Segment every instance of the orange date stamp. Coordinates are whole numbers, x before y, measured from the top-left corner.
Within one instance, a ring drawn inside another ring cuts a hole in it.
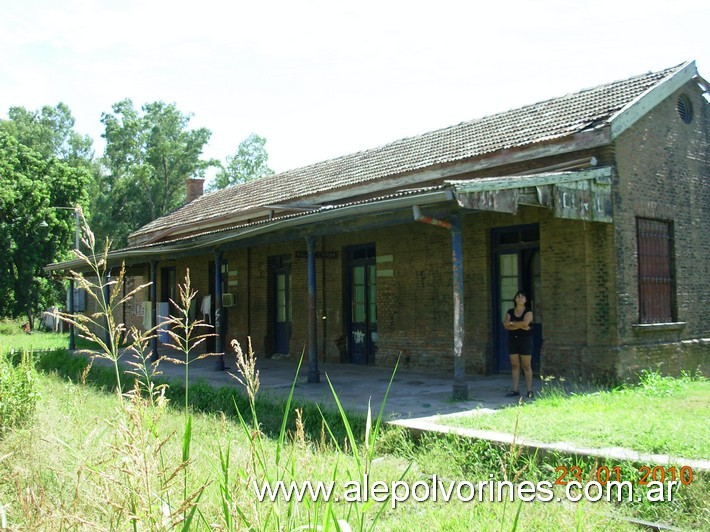
[[[688,486],[693,482],[694,474],[692,467],[686,465],[680,467],[672,466],[668,467],[659,465],[652,466],[643,465],[636,468],[638,476],[632,479],[624,478],[624,472],[620,466],[613,467],[601,466],[591,471],[587,477],[603,485],[610,482],[634,481],[639,485],[643,486],[653,482],[659,482],[664,483],[668,481],[678,482],[684,486]],[[580,466],[558,466],[554,469],[557,476],[554,485],[566,485],[571,481],[575,481],[581,484],[584,480],[585,474]]]

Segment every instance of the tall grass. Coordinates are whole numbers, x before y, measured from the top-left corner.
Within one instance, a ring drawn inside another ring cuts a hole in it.
[[[118,403],[116,420],[109,425],[119,442],[109,450],[120,456],[121,467],[109,475],[111,490],[99,489],[94,492],[99,496],[111,492],[105,503],[113,509],[107,519],[120,528],[127,526],[135,530],[146,527],[150,529],[181,527],[185,530],[189,529],[200,499],[208,481],[198,482],[193,490],[190,475],[190,446],[192,434],[192,420],[188,401],[190,352],[203,338],[193,337],[198,323],[189,323],[189,307],[196,294],[190,289],[189,271],[184,284],[180,286],[181,302],[174,304],[177,316],[145,332],[132,328],[128,332],[125,324],[114,321],[114,312],[150,284],[138,286],[126,295],[120,294],[126,271],[123,263],[116,277],[112,276],[108,264],[109,242],[97,255],[95,238],[82,216],[82,240],[89,253],[85,254],[78,249],[74,252],[90,273],[88,277],[72,270],[71,275],[77,286],[84,289],[94,301],[98,311],[88,315],[57,312],[57,316],[80,331],[82,338],[98,346],[97,357],[108,361],[113,365]],[[153,378],[159,374],[158,361],[150,362],[146,354],[148,342],[162,326],[168,326],[175,348],[182,350],[185,358],[185,412],[181,457],[174,461],[165,456],[164,447],[173,438],[174,433],[163,434],[160,422],[168,402],[165,396],[166,384],[156,385]],[[127,354],[132,355],[130,374],[135,375],[134,387],[125,394],[120,359]],[[177,489],[176,478],[182,478],[181,486]],[[98,476],[103,479],[108,475],[104,472]]]
[[[108,239],[101,250],[97,252],[96,240],[81,211],[81,241],[87,250],[86,254],[79,249],[74,250],[77,259],[81,261],[84,268],[90,273],[86,275],[80,272],[71,271],[70,276],[78,288],[82,289],[94,302],[97,311],[92,314],[72,314],[60,311],[56,311],[56,317],[73,327],[79,332],[79,336],[97,346],[96,356],[110,361],[114,367],[117,394],[120,399],[122,387],[119,360],[127,350],[135,352],[146,344],[146,340],[156,333],[157,327],[144,333],[132,327],[129,335],[125,324],[116,321],[114,315],[117,310],[132,300],[135,295],[148,287],[150,283],[138,286],[129,292],[122,295],[123,283],[126,274],[125,265],[122,263],[117,275],[112,275],[112,270],[109,266],[108,255],[110,248]]]
[[[36,372],[32,355],[26,351],[17,352],[0,350],[0,439],[6,431],[29,424],[32,420],[35,412],[38,395],[36,380]]]
[[[110,498],[119,505],[122,493],[109,480],[124,459],[114,427],[118,416],[113,383],[104,394],[80,383],[82,371],[77,371],[77,384],[43,374],[38,376],[41,396],[35,424],[28,428],[11,431],[0,447],[0,504],[5,504],[10,530],[74,530],[111,529],[107,502]],[[407,482],[428,481],[433,473],[443,480],[513,480],[520,471],[519,481],[555,480],[557,466],[579,466],[587,477],[597,466],[624,466],[623,479],[638,472],[622,463],[597,464],[564,454],[540,456],[535,461],[523,453],[482,440],[425,434],[415,438],[402,429],[383,425],[377,441],[371,479],[397,480],[408,466]],[[192,490],[196,490],[198,481],[209,480],[196,510],[192,529],[229,529],[221,501],[220,486],[223,481],[221,455],[228,455],[225,464],[233,530],[247,529],[233,508],[239,508],[248,517],[270,511],[271,503],[259,503],[243,474],[252,470],[250,444],[242,426],[216,411],[206,414],[193,411],[191,464]],[[692,485],[680,490],[672,503],[594,504],[524,503],[518,518],[517,530],[567,529],[596,530],[637,530],[636,526],[616,517],[633,517],[683,529],[707,529],[709,518],[707,477],[697,473]],[[368,516],[382,510],[375,530],[501,530],[511,530],[520,504],[508,502],[504,512],[502,503],[406,502],[391,510],[389,502],[367,508]],[[309,437],[309,423],[304,414],[303,431],[299,432],[299,424],[289,419],[282,454],[282,463],[295,446],[295,479],[332,480],[333,465],[338,461],[338,485],[357,469],[344,433],[336,439],[342,444],[340,453],[331,442],[323,446],[320,437]],[[173,433],[162,448],[166,460],[175,466],[180,460],[184,417],[181,393],[162,410],[157,426],[163,439]],[[262,440],[268,465],[274,461],[280,420],[270,437],[269,420],[262,424]],[[94,363],[86,382],[102,371],[111,379],[114,370]],[[342,503],[333,503],[337,518],[344,519],[349,508]],[[174,497],[182,496],[182,479],[178,473]],[[307,508],[298,507],[303,524],[309,514]],[[192,409],[200,394],[191,393]],[[61,436],[68,447],[59,444],[54,436]],[[363,439],[356,436],[360,450],[364,449]],[[247,399],[240,409],[248,415]],[[258,393],[257,413],[262,420]],[[165,389],[167,399],[174,386]],[[285,407],[278,407],[281,420]],[[99,498],[99,489],[108,490]],[[319,518],[312,528],[324,522]],[[357,529],[354,518],[348,521]],[[106,481],[98,483],[104,473]],[[9,452],[12,457],[1,460]],[[157,530],[165,529],[157,522]]]
[[[77,328],[84,339],[98,346],[97,357],[108,361],[113,369],[117,401],[115,417],[107,424],[114,441],[104,452],[121,466],[108,471],[102,465],[82,460],[80,450],[57,436],[56,441],[81,461],[83,482],[90,490],[93,503],[103,510],[95,525],[108,523],[111,528],[189,529],[196,518],[204,526],[211,526],[199,507],[204,490],[215,480],[212,476],[196,478],[192,471],[193,418],[191,406],[190,363],[210,354],[193,355],[194,350],[210,335],[200,333],[203,322],[190,320],[189,310],[196,295],[191,286],[189,271],[179,288],[180,300],[173,303],[173,317],[145,333],[113,321],[114,311],[148,285],[142,285],[123,297],[120,292],[126,267],[121,267],[116,277],[110,277],[107,264],[108,244],[101,254],[96,254],[94,236],[84,222],[84,243],[91,253],[76,252],[90,274],[89,279],[77,271],[71,274],[75,282],[93,298],[98,311],[90,315],[73,315],[58,313],[59,318]],[[259,379],[251,342],[245,354],[237,342],[233,343],[240,380],[246,391],[249,410],[243,411],[233,398],[234,408],[248,443],[248,467],[237,470],[235,487],[229,439],[215,458],[222,507],[220,527],[229,530],[245,527],[252,529],[293,529],[301,526],[340,529],[350,527],[351,520],[358,530],[372,529],[382,510],[370,516],[371,503],[335,505],[333,500],[277,500],[271,507],[253,503],[244,505],[244,491],[256,496],[256,484],[299,481],[299,464],[310,451],[302,410],[292,408],[295,377],[283,410],[275,446],[267,445],[257,406]],[[366,422],[364,450],[360,449],[356,433],[331,384],[347,439],[343,450],[324,414],[320,409],[321,447],[334,446],[337,454],[352,458],[357,467],[341,469],[341,459],[336,459],[328,476],[333,479],[345,477],[359,482],[371,472],[376,443],[384,412],[384,402],[373,426],[370,414]],[[165,357],[161,362],[184,364],[185,371],[182,389],[183,415],[179,456],[166,452],[177,433],[164,431],[162,422],[168,403],[169,385],[158,381],[160,359],[152,362],[146,354],[148,342],[162,326],[167,326],[170,341],[167,346],[181,353],[181,357]],[[123,357],[129,364],[134,386],[128,390],[120,366]],[[295,411],[296,431],[288,434],[289,419]],[[81,373],[82,380],[87,378],[87,370]]]
[[[315,409],[297,408],[293,401],[296,376],[285,404],[273,405],[260,402],[257,363],[250,342],[245,353],[237,342],[232,344],[239,378],[247,398],[236,397],[230,389],[217,390],[190,381],[189,366],[201,337],[197,323],[186,318],[193,294],[187,274],[171,327],[172,347],[181,351],[185,366],[185,382],[171,384],[160,380],[160,361],[152,361],[146,353],[148,341],[155,332],[126,331],[125,326],[98,312],[91,327],[85,319],[67,315],[88,340],[101,347],[100,358],[110,365],[110,370],[82,362],[65,368],[78,383],[95,379],[116,392],[111,398],[91,396],[80,387],[71,388],[57,406],[68,421],[75,413],[75,424],[29,438],[30,445],[19,435],[12,452],[32,462],[35,445],[54,458],[48,466],[0,475],[0,498],[14,489],[15,500],[11,505],[12,516],[27,529],[203,530],[270,530],[481,529],[599,528],[609,522],[612,529],[631,528],[600,515],[600,508],[581,504],[571,509],[550,505],[439,504],[432,502],[395,509],[372,500],[349,503],[324,498],[277,498],[273,503],[259,501],[254,488],[261,483],[331,480],[343,486],[350,482],[363,482],[366,476],[391,480],[414,479],[433,473],[452,479],[550,480],[556,465],[569,457],[552,457],[546,462],[522,453],[517,443],[502,449],[487,442],[451,437],[423,436],[419,441],[400,431],[384,429],[383,421],[384,403],[374,420],[370,412],[362,427],[347,415],[328,378],[338,409],[336,416]],[[678,509],[691,527],[700,528],[704,519],[695,515],[708,491],[705,483],[671,510]],[[108,294],[100,311],[109,314],[122,300],[114,285],[123,273],[113,280],[99,275],[93,289]],[[194,415],[199,403],[208,410],[224,412],[217,421]],[[41,368],[67,357],[66,353],[48,354],[38,361]],[[641,516],[658,515],[658,508],[640,507]],[[105,412],[92,418],[99,402],[104,404]],[[119,364],[125,360],[131,363],[128,375]],[[520,407],[515,432],[525,418]],[[238,421],[236,427],[226,414],[231,410]],[[102,273],[102,264],[95,264],[94,272]],[[182,411],[175,417],[171,404]],[[0,519],[7,508],[0,503]],[[56,399],[51,391],[46,400]],[[389,451],[401,457],[385,456]]]

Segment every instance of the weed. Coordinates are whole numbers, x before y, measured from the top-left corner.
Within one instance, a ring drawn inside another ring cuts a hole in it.
[[[84,290],[95,303],[98,311],[92,314],[73,314],[57,311],[56,317],[78,330],[82,338],[98,346],[97,357],[106,359],[113,364],[116,381],[116,388],[119,398],[122,393],[121,372],[119,366],[119,360],[124,352],[126,336],[126,325],[115,322],[114,311],[133,299],[134,295],[145,289],[149,284],[141,285],[122,295],[123,281],[126,274],[125,264],[122,264],[117,276],[112,276],[112,271],[108,264],[109,245],[108,240],[101,253],[97,253],[95,238],[82,213],[80,213],[82,222],[82,242],[88,250],[88,255],[78,249],[74,250],[76,256],[90,273],[89,277],[73,270],[70,275],[77,287]],[[146,337],[156,333],[153,329],[147,333]]]
[[[13,428],[28,425],[34,417],[38,395],[36,383],[36,372],[32,354],[25,351],[18,353],[12,352],[0,352],[0,437],[7,431]]]
[[[682,390],[690,383],[704,380],[702,374],[698,372],[693,375],[684,371],[680,377],[675,377],[663,375],[656,371],[644,370],[639,374],[639,387],[644,394],[650,397],[668,397]]]

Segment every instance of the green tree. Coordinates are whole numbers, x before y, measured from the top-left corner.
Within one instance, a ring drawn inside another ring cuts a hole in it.
[[[73,167],[68,163],[53,157],[44,157],[42,153],[21,143],[7,131],[13,129],[4,123],[0,123],[0,166],[0,245],[4,252],[0,256],[0,316],[16,317],[26,315],[31,325],[38,312],[50,305],[64,300],[65,289],[61,280],[48,278],[43,271],[43,266],[57,260],[70,258],[74,237],[74,220],[69,211],[62,211],[52,208],[58,206],[73,206],[87,203],[87,187],[91,177],[86,169]],[[42,227],[43,220],[48,227]]]
[[[91,138],[87,135],[81,135],[74,130],[75,121],[67,105],[61,102],[54,107],[44,106],[40,111],[30,111],[22,107],[11,107],[8,112],[8,120],[0,122],[0,127],[12,136],[21,144],[36,150],[45,160],[55,157],[75,167],[87,167],[91,165],[93,160],[93,150]]]
[[[98,238],[111,237],[115,247],[126,246],[128,234],[149,222],[179,207],[185,200],[185,180],[190,177],[203,177],[207,167],[218,165],[217,161],[201,159],[203,149],[211,137],[211,132],[205,128],[188,130],[191,116],[182,114],[175,105],[158,102],[143,105],[141,113],[135,109],[131,99],[126,99],[112,106],[113,113],[103,113],[101,120],[105,127],[103,138],[107,140],[103,160],[106,171],[100,180],[97,194],[92,198],[94,215],[92,219],[93,226]]]
[[[214,180],[209,187],[209,190],[217,190],[256,179],[265,176],[273,174],[273,172],[268,166],[268,154],[265,149],[266,139],[256,134],[252,133],[239,144],[236,154],[233,156],[227,156],[226,167],[222,167],[216,175]]]

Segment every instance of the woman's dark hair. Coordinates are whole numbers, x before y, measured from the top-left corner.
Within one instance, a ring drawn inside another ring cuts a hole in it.
[[[517,292],[516,293],[513,298],[513,302],[514,306],[516,303],[515,299],[519,296],[517,295],[523,295],[526,299],[526,307],[528,306],[530,302],[528,296],[526,292],[522,290],[521,290]]]

